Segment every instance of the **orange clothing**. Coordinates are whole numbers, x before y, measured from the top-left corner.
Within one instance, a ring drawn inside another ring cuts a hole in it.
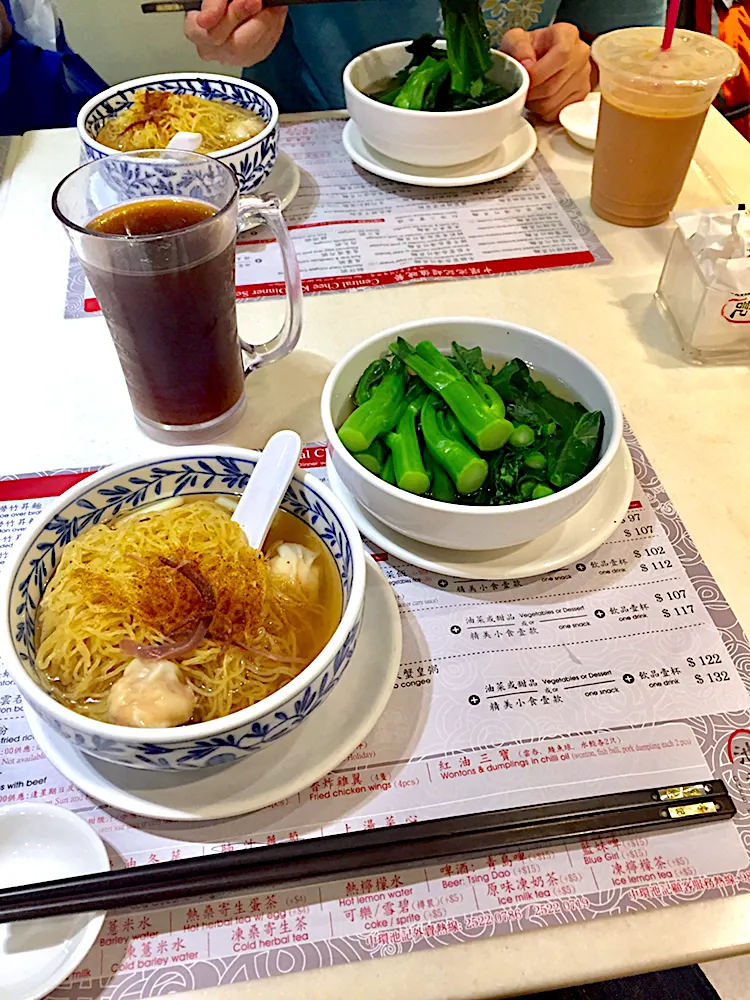
[[[739,75],[723,84],[722,94],[727,110],[743,106],[750,105],[750,2],[746,0],[742,3],[736,3],[727,10],[722,3],[719,15],[719,37],[738,52],[741,64]],[[750,141],[750,107],[747,113],[733,122],[746,138]]]
[[[732,112],[750,105],[750,0],[740,0],[729,7],[720,0],[715,4],[719,22],[718,31],[719,38],[735,50],[740,58],[740,70],[738,75],[724,84],[717,105],[730,119],[735,127],[750,141],[750,106],[746,113],[738,117],[732,117]],[[711,33],[711,14],[713,6],[710,0],[696,0],[696,28],[706,33]]]

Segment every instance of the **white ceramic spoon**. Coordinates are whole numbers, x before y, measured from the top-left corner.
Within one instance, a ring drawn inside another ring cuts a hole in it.
[[[201,133],[181,131],[176,133],[167,145],[167,149],[175,149],[193,152],[197,150],[202,143],[203,137]]]
[[[292,430],[285,430],[272,435],[262,452],[247,486],[231,519],[240,524],[251,547],[257,550],[261,549],[274,517],[299,461],[302,445],[299,435]]]

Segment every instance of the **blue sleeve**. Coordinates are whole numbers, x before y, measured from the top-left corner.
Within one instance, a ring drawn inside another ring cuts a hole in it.
[[[33,45],[21,36],[14,34],[8,47],[0,56],[0,134],[20,134],[28,130],[69,126],[74,125],[78,110],[92,96],[108,86],[81,57],[70,51],[61,29],[58,41],[59,51],[49,51]]]
[[[619,4],[606,0],[562,0],[556,15],[556,21],[569,22],[575,24],[584,35],[594,36],[619,28],[635,26],[663,26],[665,18],[666,0],[620,0]]]
[[[345,104],[342,82],[342,72],[350,60],[367,49],[391,42],[415,38],[424,32],[439,34],[439,0],[359,0],[355,3],[317,3],[291,7],[279,43],[267,59],[243,72],[243,76],[266,88],[275,96],[281,111],[304,111],[343,108]]]

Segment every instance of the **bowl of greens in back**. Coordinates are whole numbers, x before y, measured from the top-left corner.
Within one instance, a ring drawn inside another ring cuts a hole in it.
[[[469,162],[493,152],[516,127],[522,115],[529,83],[527,70],[509,55],[490,49],[488,38],[483,59],[473,66],[462,63],[456,69],[446,50],[446,42],[426,37],[412,42],[398,42],[368,50],[350,62],[344,70],[344,87],[348,112],[365,141],[377,151],[400,162],[429,167],[445,167]]]
[[[621,443],[623,423],[619,404],[607,380],[588,360],[568,346],[535,330],[492,319],[460,317],[422,320],[389,329],[355,347],[336,366],[326,381],[321,400],[322,419],[328,441],[328,460],[357,502],[374,517],[410,538],[445,548],[480,551],[521,544],[550,530],[580,511],[604,481]]]

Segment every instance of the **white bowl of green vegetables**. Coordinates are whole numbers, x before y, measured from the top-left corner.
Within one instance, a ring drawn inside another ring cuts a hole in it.
[[[517,126],[522,115],[530,80],[526,69],[510,56],[492,49],[478,0],[442,0],[445,41],[427,35],[410,42],[397,42],[368,50],[351,61],[344,70],[343,82],[348,112],[365,141],[380,153],[408,164],[431,167],[444,167],[469,162],[494,151]]]
[[[358,345],[338,363],[326,381],[321,402],[323,423],[329,443],[329,461],[357,502],[370,514],[402,534],[428,544],[452,549],[481,551],[521,544],[541,535],[573,516],[588,502],[604,480],[621,443],[623,422],[619,404],[607,380],[589,361],[568,346],[534,330],[496,320],[460,317],[418,321],[390,329]]]

